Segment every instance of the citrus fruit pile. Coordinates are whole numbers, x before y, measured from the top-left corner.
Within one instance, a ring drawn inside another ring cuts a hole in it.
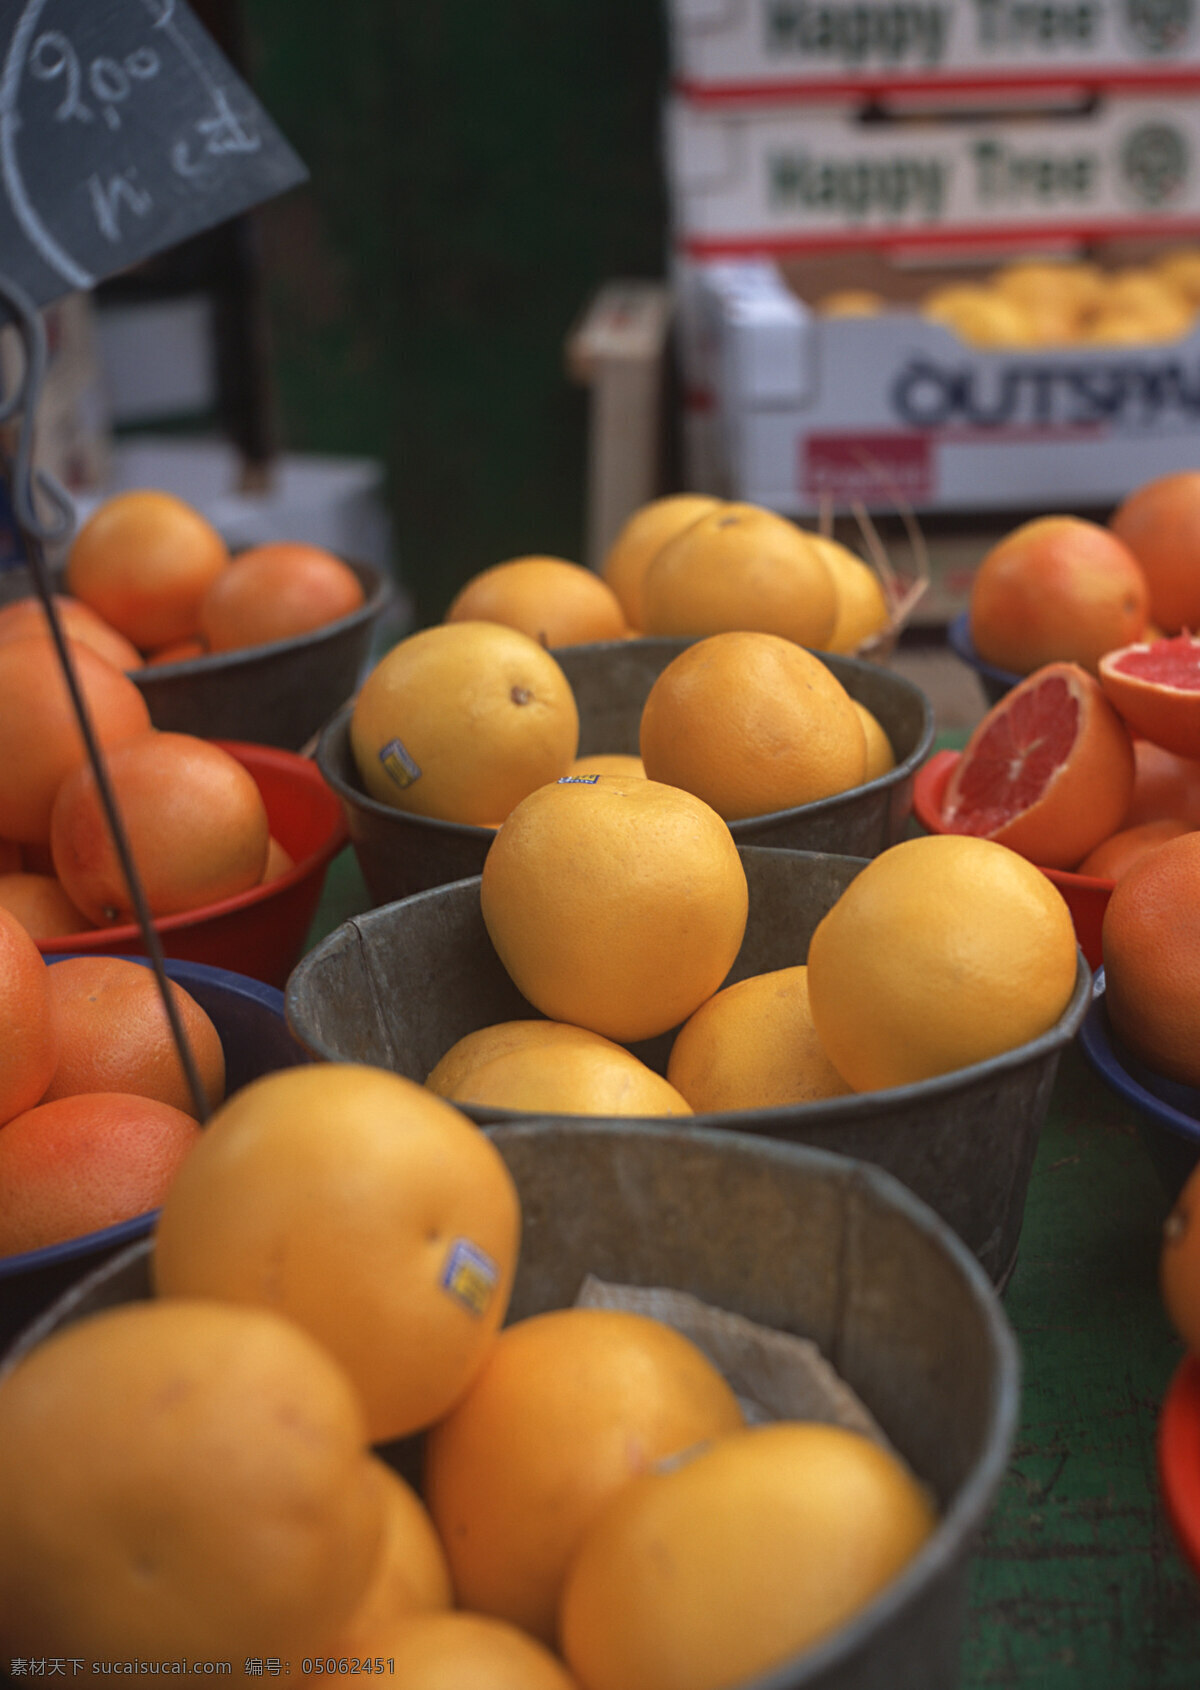
[[[1105,910],[1101,935],[1107,1017],[1117,1039],[1147,1067],[1182,1085],[1200,1089],[1200,871],[1200,832],[1193,830],[1161,842],[1130,865],[1116,883]]]
[[[371,797],[403,812],[440,821],[495,828],[536,788],[569,775],[612,773],[647,775],[700,796],[728,820],[768,814],[849,791],[892,770],[896,753],[880,720],[852,696],[821,656],[782,636],[761,631],[732,631],[695,639],[664,667],[643,703],[639,754],[612,752],[579,758],[579,711],[569,680],[555,657],[530,634],[501,622],[466,619],[426,628],[400,641],[371,670],[359,691],[350,716],[350,747],[362,784]]]
[[[127,958],[72,956],[48,965],[24,927],[0,907],[0,1257],[41,1249],[146,1214],[155,1208],[198,1133],[201,1110],[179,1056],[156,977],[149,967]],[[225,1091],[225,1057],[219,1033],[207,1013],[181,985],[171,981],[170,990],[203,1092],[203,1112],[221,1102]]]
[[[1073,661],[1097,675],[1104,657],[1140,643],[1157,643],[1164,634],[1185,636],[1200,629],[1200,572],[1193,566],[1200,540],[1200,471],[1180,471],[1158,477],[1132,490],[1103,524],[1069,514],[1049,514],[1021,523],[986,552],[972,577],[967,614],[971,642],[982,660],[1021,677],[1052,661]],[[1146,679],[1167,679],[1156,663]]]
[[[948,831],[971,834],[1004,843],[1040,866],[1117,882],[1143,854],[1200,826],[1200,737],[1188,739],[1186,725],[1193,714],[1200,731],[1200,643],[1184,634],[1103,655],[1098,679],[1073,662],[1050,662],[1023,679],[993,705],[974,730],[945,786],[939,824]],[[1180,747],[1195,744],[1196,755],[1181,754]]]
[[[112,793],[152,917],[194,910],[258,886],[291,867],[287,852],[272,838],[266,803],[251,772],[226,747],[191,735],[154,730],[140,694],[127,677],[73,641],[76,670],[102,752]],[[0,772],[0,905],[18,916],[38,941],[134,921],[136,908],[55,650],[47,636],[32,636],[0,646],[0,731],[13,749]]]
[[[1047,1032],[1065,1012],[1078,978],[1074,930],[1064,898],[1039,870],[1004,845],[946,835],[902,842],[866,865],[829,909],[793,965],[731,980],[746,928],[750,900],[744,870],[727,826],[713,808],[681,788],[650,780],[602,776],[589,781],[568,778],[539,789],[514,809],[488,849],[480,884],[482,918],[501,962],[537,1016],[479,1028],[451,1044],[426,1077],[426,1088],[459,1104],[532,1113],[667,1116],[788,1106],[917,1082],[1002,1054]],[[642,1042],[670,1034],[665,1056],[644,1051]]]
[[[184,499],[160,490],[135,490],[106,498],[79,528],[68,549],[61,611],[82,629],[86,625],[109,643],[110,657],[126,670],[144,663],[167,663],[219,652],[250,648],[310,633],[351,613],[365,601],[358,575],[332,553],[304,542],[271,541],[233,553],[210,521]],[[14,613],[28,619],[41,609],[32,602]],[[0,639],[3,635],[5,611],[0,614]]]
[[[844,654],[852,653],[884,633],[891,626],[892,606],[879,576],[849,548],[756,504],[684,494],[657,499],[635,511],[617,534],[602,563],[601,574],[617,594],[631,629],[648,636],[691,636],[750,630],[774,634],[808,647]]]
[[[1087,261],[1013,259],[974,283],[950,283],[929,291],[917,304],[922,315],[947,327],[969,343],[988,348],[1033,348],[1063,346],[1139,345],[1174,339],[1191,332],[1200,298],[1200,252],[1186,248],[1166,253],[1153,262],[1106,267]]]
[[[848,655],[875,640],[892,625],[892,605],[879,574],[845,545],[803,527],[762,506],[685,492],[655,499],[634,510],[612,541],[597,572],[560,558],[534,554],[510,559],[471,576],[446,611],[445,621],[496,621],[525,633],[547,648],[632,637],[695,635],[750,629],[773,633],[811,647]]]
[[[129,676],[82,639],[67,633],[68,654],[152,916],[167,916],[197,909],[274,880],[294,866],[272,831],[264,797],[250,771],[224,745],[189,734],[155,730],[143,696]],[[0,638],[0,735],[6,748],[0,767],[0,906],[15,914],[39,941],[133,921],[136,911],[56,646],[49,632],[43,629]]]
[[[692,1339],[646,1314],[611,1308],[556,1308],[506,1322],[523,1227],[518,1193],[493,1142],[450,1104],[396,1075],[359,1065],[320,1064],[265,1075],[216,1110],[167,1188],[153,1241],[151,1297],[88,1315],[38,1343],[0,1380],[0,1642],[15,1659],[58,1649],[83,1660],[189,1654],[310,1671],[316,1661],[387,1662],[412,1686],[484,1684],[514,1690],[716,1689],[763,1671],[827,1637],[896,1578],[937,1526],[932,1497],[896,1455],[858,1432],[788,1420],[750,1426],[728,1382]],[[416,1436],[411,1479],[385,1458],[391,1440]]]

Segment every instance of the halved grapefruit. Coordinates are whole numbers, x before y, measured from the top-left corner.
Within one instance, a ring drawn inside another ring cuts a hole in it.
[[[1129,645],[1103,655],[1097,671],[1106,696],[1133,732],[1183,758],[1200,758],[1200,639],[1185,631],[1175,636]]]
[[[1133,789],[1135,761],[1131,734],[1094,677],[1075,663],[1057,662],[1039,668],[1000,699],[975,728],[947,785],[942,814],[946,829],[995,840],[1044,867],[1070,869],[1123,823]]]

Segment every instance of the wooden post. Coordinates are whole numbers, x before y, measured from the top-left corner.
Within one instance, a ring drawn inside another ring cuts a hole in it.
[[[671,293],[666,284],[617,280],[600,287],[569,334],[566,345],[567,368],[572,378],[590,388],[585,562],[597,569],[626,517],[661,491],[662,400],[666,346],[671,314]]]

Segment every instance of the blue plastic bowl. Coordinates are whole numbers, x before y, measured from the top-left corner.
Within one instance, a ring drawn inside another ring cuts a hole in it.
[[[1138,1132],[1171,1202],[1175,1199],[1200,1157],[1200,1090],[1173,1081],[1149,1069],[1119,1043],[1111,1030],[1106,1009],[1104,968],[1099,969],[1094,979],[1093,998],[1078,1035],[1084,1054],[1100,1077],[1121,1097],[1135,1107]]]
[[[278,988],[210,965],[167,959],[165,965],[167,976],[184,988],[208,1014],[218,1030],[225,1056],[227,1096],[261,1074],[311,1060],[305,1050],[293,1037],[285,1022],[283,994]],[[35,1251],[0,1257],[0,1349],[37,1314],[76,1279],[127,1244],[150,1233],[158,1211],[154,1210],[104,1229]],[[149,959],[131,956],[130,960],[150,968]],[[66,957],[49,957],[46,964],[53,966]]]
[[[989,704],[995,704],[1024,677],[998,667],[982,659],[974,648],[969,631],[969,611],[962,611],[947,626],[947,642],[956,656],[976,673]]]

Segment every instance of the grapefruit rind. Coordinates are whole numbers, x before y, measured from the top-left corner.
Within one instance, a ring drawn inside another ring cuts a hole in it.
[[[1099,678],[1106,697],[1134,733],[1176,755],[1191,759],[1200,758],[1200,639],[1187,633],[1123,647],[1104,655],[1099,666]]]

